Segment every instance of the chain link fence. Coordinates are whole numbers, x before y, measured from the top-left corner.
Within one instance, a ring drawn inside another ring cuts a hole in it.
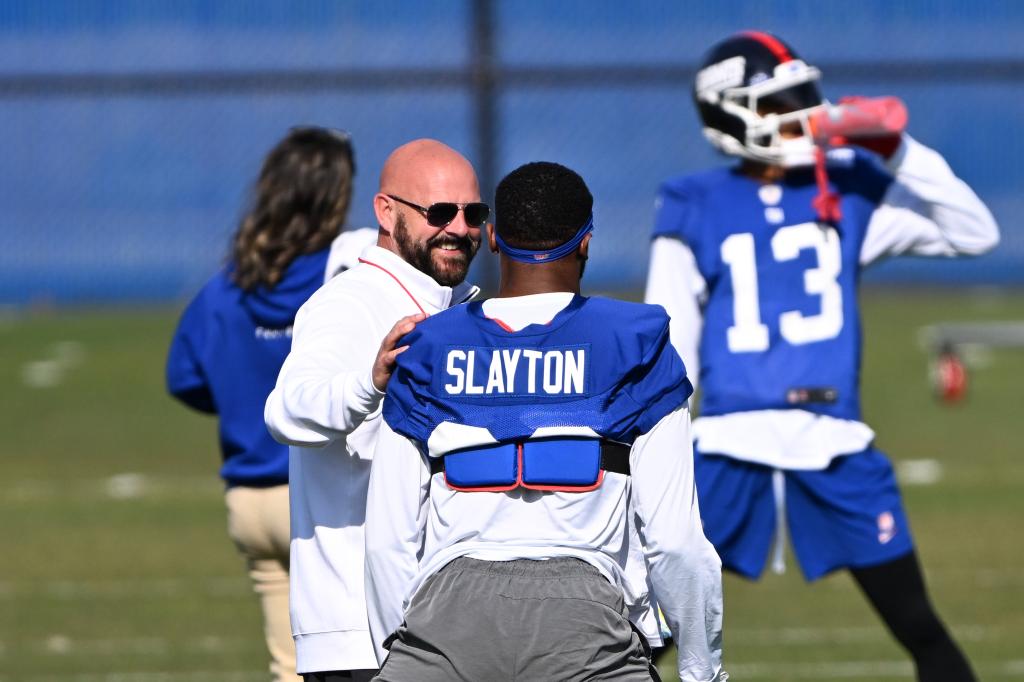
[[[637,291],[643,287],[655,189],[663,178],[722,162],[703,140],[688,94],[694,67],[709,44],[739,29],[758,28],[779,34],[823,71],[826,96],[899,94],[908,104],[914,136],[939,150],[990,205],[1003,229],[1003,242],[993,254],[957,263],[903,259],[871,270],[868,281],[932,284],[1024,284],[1024,231],[1021,227],[1024,143],[1018,123],[1024,113],[1024,4],[1009,2],[866,1],[859,3],[716,3],[488,0],[344,2],[152,2],[91,0],[41,3],[15,0],[0,5],[0,208],[0,304],[175,301],[191,295],[220,264],[264,154],[294,124],[320,124],[347,129],[354,135],[359,171],[350,223],[372,225],[371,199],[383,159],[395,146],[419,136],[436,137],[465,153],[477,166],[486,195],[506,171],[530,160],[556,160],[581,172],[595,194],[597,230],[587,277],[590,290]],[[494,275],[482,252],[474,274],[485,281]]]

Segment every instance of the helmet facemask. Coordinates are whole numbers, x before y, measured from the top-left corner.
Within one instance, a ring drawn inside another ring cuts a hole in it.
[[[724,88],[720,90],[708,89],[696,92],[698,100],[718,107],[724,113],[742,121],[743,140],[710,126],[705,126],[704,133],[709,141],[725,153],[773,165],[789,168],[813,165],[815,161],[815,150],[809,122],[811,115],[826,105],[818,90],[817,82],[820,78],[820,71],[796,58],[776,65],[771,77],[756,74],[751,84]]]

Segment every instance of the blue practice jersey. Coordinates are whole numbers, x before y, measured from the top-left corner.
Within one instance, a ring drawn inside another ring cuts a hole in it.
[[[859,388],[861,332],[858,309],[859,255],[871,216],[893,179],[871,156],[849,148],[830,153],[828,172],[831,187],[841,198],[842,219],[836,227],[819,222],[811,202],[818,192],[812,168],[791,171],[778,184],[764,185],[729,167],[669,180],[662,185],[654,235],[679,238],[689,246],[708,288],[700,347],[702,399],[701,414],[710,416],[749,410],[799,408],[844,419],[860,420]]]
[[[382,415],[392,429],[418,443],[423,450],[439,425],[450,423],[484,430],[497,442],[529,440],[539,428],[588,429],[601,439],[630,444],[668,414],[684,405],[692,390],[682,362],[669,340],[667,316],[662,307],[577,296],[547,324],[533,324],[519,331],[511,331],[484,315],[481,302],[455,307],[424,320],[399,343],[410,347],[398,357],[398,365],[389,385]]]

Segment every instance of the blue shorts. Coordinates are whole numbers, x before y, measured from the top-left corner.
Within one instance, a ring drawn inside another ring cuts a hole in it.
[[[784,505],[787,531],[806,580],[815,580],[837,569],[870,567],[899,558],[913,550],[912,537],[891,464],[881,451],[871,447],[864,452],[836,457],[825,470],[784,470]],[[716,548],[725,568],[755,580],[763,571],[776,531],[776,501],[773,486],[773,468],[720,455],[705,455],[695,451],[695,475],[705,533]]]

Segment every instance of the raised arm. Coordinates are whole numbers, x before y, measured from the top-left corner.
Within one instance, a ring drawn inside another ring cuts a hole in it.
[[[866,265],[885,257],[906,254],[921,256],[938,256],[979,255],[994,248],[999,240],[998,226],[988,208],[965,182],[956,176],[940,154],[904,134],[901,146],[887,163],[895,178],[872,216],[860,254],[860,263]]]

